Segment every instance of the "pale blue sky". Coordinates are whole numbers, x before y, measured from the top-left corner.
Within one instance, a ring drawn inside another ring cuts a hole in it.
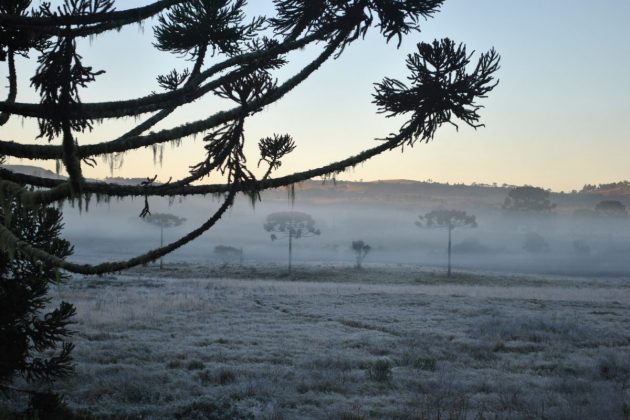
[[[393,44],[386,45],[374,30],[364,42],[357,42],[336,61],[327,63],[318,73],[278,103],[251,119],[247,126],[251,164],[255,167],[257,139],[275,132],[287,132],[295,137],[299,149],[286,161],[279,174],[323,164],[358,152],[397,127],[399,122],[386,120],[371,103],[372,84],[386,77],[406,78],[404,59],[415,47],[415,43],[447,36],[466,43],[471,50],[484,51],[494,46],[502,56],[499,87],[482,103],[487,107],[481,113],[486,127],[476,131],[463,128],[458,132],[449,127],[441,128],[433,142],[380,156],[342,175],[339,179],[370,180],[399,178],[448,182],[491,182],[538,185],[556,190],[580,189],[584,183],[599,183],[630,179],[630,79],[630,1],[535,0],[521,1],[497,0],[447,0],[441,13],[424,23],[422,33],[409,36],[398,51]],[[157,88],[153,76],[184,65],[171,55],[149,51],[152,31],[147,25],[143,31],[134,27],[84,43],[82,51],[87,64],[109,71],[82,94],[85,101],[145,94]],[[201,159],[202,141],[189,139],[177,152],[167,146],[161,178],[184,176],[188,166]],[[122,176],[147,176],[156,172],[149,153],[129,154],[124,167],[116,172]],[[165,126],[213,112],[224,103],[209,99],[185,108],[171,118]],[[0,130],[2,139],[31,141],[31,123],[15,121]],[[119,122],[78,138],[81,143],[107,139],[131,123]],[[317,51],[310,48],[293,56],[296,62],[279,76],[284,77]],[[271,7],[271,0],[250,0],[249,10],[262,14]],[[37,100],[23,82],[18,101]],[[99,163],[98,169],[85,171],[90,176],[108,175],[107,165]],[[19,62],[22,78],[32,75],[32,67]],[[118,8],[132,7],[147,1],[118,1]]]

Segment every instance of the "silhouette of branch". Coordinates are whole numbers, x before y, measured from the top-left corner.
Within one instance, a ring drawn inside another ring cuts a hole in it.
[[[19,239],[4,225],[0,223],[0,242],[9,246],[33,258],[42,260],[57,267],[74,273],[88,275],[97,275],[124,270],[133,267],[151,262],[177,249],[195,239],[208,230],[218,222],[225,212],[233,203],[236,191],[230,191],[222,204],[216,212],[204,223],[199,227],[185,235],[179,239],[163,247],[154,249],[146,253],[127,260],[112,262],[107,262],[95,265],[89,264],[82,264],[72,263],[50,254]]]
[[[278,56],[303,47],[320,39],[323,34],[319,33],[296,40],[288,40],[276,46],[266,50],[245,53],[225,60],[210,67],[191,79],[191,83],[176,90],[159,94],[153,94],[140,98],[128,100],[93,103],[83,103],[69,109],[69,115],[93,119],[110,118],[116,118],[139,115],[143,113],[153,112],[166,108],[187,103],[200,97],[226,83],[237,79],[249,73],[266,61],[271,61]],[[54,110],[42,108],[40,104],[30,103],[16,103],[0,102],[0,111],[26,117],[41,118],[47,118],[55,115]],[[242,67],[200,87],[202,82],[222,71],[235,66]]]
[[[9,85],[9,92],[5,103],[11,104],[15,102],[17,95],[17,77],[15,65],[15,53],[10,48],[7,54],[9,77],[8,75]],[[0,112],[0,126],[5,125],[8,121],[11,114],[7,112]]]
[[[145,20],[176,4],[182,3],[186,0],[160,0],[146,6],[120,11],[112,11],[79,15],[66,14],[54,16],[26,16],[6,14],[0,16],[0,25],[10,27],[28,30],[34,34],[67,37],[82,37],[94,35],[113,29],[117,29],[123,26]],[[75,24],[79,28],[70,28]]]
[[[249,103],[224,111],[218,112],[206,119],[188,123],[171,129],[164,130],[144,136],[126,137],[121,137],[115,140],[88,145],[80,146],[77,155],[82,158],[89,156],[126,151],[178,139],[207,130],[251,112],[258,110],[267,105],[276,101],[294,88],[307,78],[315,71],[332,55],[343,39],[343,34],[338,37],[332,41],[320,55],[295,75],[265,95]],[[58,146],[42,145],[24,145],[19,143],[2,141],[0,145],[0,154],[21,158],[34,159],[60,159],[63,151]]]

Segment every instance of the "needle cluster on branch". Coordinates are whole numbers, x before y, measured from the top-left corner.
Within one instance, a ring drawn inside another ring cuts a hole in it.
[[[373,102],[388,116],[405,115],[408,119],[399,132],[388,135],[380,144],[340,161],[277,178],[271,175],[300,141],[287,134],[274,134],[259,141],[260,164],[268,165],[260,179],[249,169],[245,154],[247,119],[293,90],[330,59],[338,59],[348,45],[363,38],[371,27],[399,45],[403,37],[419,30],[420,22],[436,14],[444,0],[274,0],[269,16],[246,16],[246,0],[159,0],[142,7],[120,10],[115,7],[125,3],[112,0],[59,0],[60,6],[53,7],[45,1],[36,6],[29,0],[6,0],[0,3],[0,61],[7,62],[9,87],[5,100],[0,102],[0,126],[13,117],[38,119],[39,138],[6,139],[0,133],[0,157],[62,161],[69,180],[53,180],[0,169],[0,195],[17,196],[26,205],[41,206],[64,200],[80,200],[92,194],[109,197],[144,196],[147,215],[151,196],[178,196],[196,194],[223,194],[224,202],[205,224],[177,241],[129,260],[92,265],[77,265],[60,260],[31,244],[18,240],[8,227],[0,224],[0,240],[5,248],[14,248],[71,271],[92,274],[123,269],[153,260],[192,240],[211,227],[231,204],[239,191],[253,196],[263,189],[286,186],[314,177],[337,173],[385,151],[433,137],[438,126],[457,118],[474,127],[480,126],[477,101],[494,88],[499,59],[494,50],[481,55],[475,65],[465,47],[447,39],[418,45],[408,59],[410,86],[389,77],[377,84]],[[155,49],[181,57],[191,64],[183,70],[165,69],[155,85],[163,90],[132,99],[85,103],[79,92],[93,84],[106,69],[93,69],[76,50],[78,37],[103,36],[124,26],[146,22],[153,25]],[[94,165],[96,156],[120,156],[125,152],[175,141],[180,143],[197,134],[203,134],[205,155],[199,162],[190,162],[190,175],[164,184],[152,183],[134,186],[90,182],[83,178],[82,165]],[[149,131],[180,107],[211,94],[232,101],[233,107],[210,112],[205,117],[154,131]],[[80,144],[76,133],[89,133],[95,125],[106,124],[110,119],[133,117],[138,122],[132,129],[116,137],[89,144]],[[18,102],[18,87],[25,76],[16,72],[15,59],[30,59],[37,56],[38,68],[28,80],[40,97],[39,103]],[[318,55],[281,82],[275,72],[287,64],[290,53],[308,46],[321,49]],[[222,184],[203,184],[201,180],[218,171],[226,181]]]

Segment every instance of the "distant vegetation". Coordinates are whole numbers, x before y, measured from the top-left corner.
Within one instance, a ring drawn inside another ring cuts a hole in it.
[[[512,189],[508,194],[503,205],[503,210],[513,213],[549,213],[557,206],[550,201],[550,192],[539,187],[527,186],[523,186]]]
[[[594,185],[594,184],[585,184],[580,192],[585,193],[597,193],[607,195],[613,194],[624,195],[630,195],[630,181],[624,180],[624,181]]]
[[[228,265],[226,264],[237,262],[242,265],[243,261],[243,249],[230,246],[222,245],[217,245],[214,249],[214,255],[221,259],[223,265]]]
[[[419,220],[414,223],[419,227],[430,228],[445,228],[448,232],[448,246],[447,250],[448,256],[447,277],[451,276],[452,231],[456,228],[460,228],[464,227],[473,228],[477,227],[476,217],[473,215],[468,215],[465,211],[457,210],[445,210],[435,210],[428,213],[423,216],[419,216]]]
[[[162,248],[164,245],[164,228],[170,228],[177,227],[183,224],[187,219],[171,214],[163,213],[150,213],[141,219],[152,225],[156,226],[160,228],[160,247]],[[164,268],[163,267],[163,258],[160,258],[160,269]]]
[[[366,244],[363,240],[359,240],[355,241],[352,241],[351,248],[355,254],[356,260],[356,269],[362,269],[362,263],[365,258],[371,249],[370,245]]]
[[[292,211],[288,212],[278,212],[268,215],[264,227],[266,231],[271,233],[271,241],[276,240],[280,236],[288,238],[289,255],[288,270],[290,275],[292,268],[292,246],[293,239],[299,239],[305,237],[320,235],[320,230],[316,228],[315,221],[311,215],[301,212]]]

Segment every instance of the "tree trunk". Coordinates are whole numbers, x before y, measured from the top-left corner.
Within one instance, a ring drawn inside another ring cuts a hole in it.
[[[450,225],[448,228],[448,262],[447,277],[451,278],[451,236],[452,228]]]
[[[289,235],[289,256],[288,273],[291,274],[292,262],[292,233],[290,230]]]

